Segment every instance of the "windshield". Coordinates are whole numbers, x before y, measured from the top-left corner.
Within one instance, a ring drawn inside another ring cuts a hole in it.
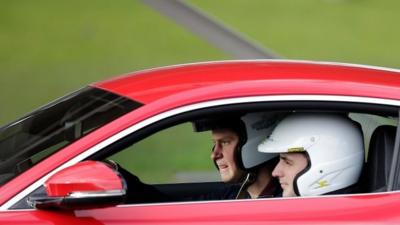
[[[91,87],[87,87],[57,100],[0,129],[0,186],[17,175],[23,172],[60,149],[70,144],[86,135],[92,131],[117,118],[141,106],[142,104],[103,90]]]

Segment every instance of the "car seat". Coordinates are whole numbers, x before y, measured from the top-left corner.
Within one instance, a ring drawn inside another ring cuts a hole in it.
[[[377,192],[386,191],[390,171],[391,167],[394,148],[394,144],[396,135],[396,126],[382,125],[375,129],[371,137],[367,160],[364,177],[365,182],[363,182],[366,193]]]

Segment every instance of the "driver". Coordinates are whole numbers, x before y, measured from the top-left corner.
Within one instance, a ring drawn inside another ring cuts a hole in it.
[[[280,160],[272,172],[273,177],[277,177],[283,190],[282,197],[307,196],[313,196],[325,194],[329,194],[350,193],[354,191],[361,172],[364,160],[364,150],[362,133],[360,127],[353,121],[343,115],[329,114],[301,113],[297,113],[289,116],[280,122],[273,131],[271,135],[262,142],[258,147],[258,152],[271,153],[280,153]]]
[[[259,113],[252,113],[242,117],[238,116],[217,117],[193,122],[194,127],[197,132],[202,131],[211,130],[214,146],[211,154],[211,158],[219,171],[222,182],[233,184],[219,190],[215,190],[209,193],[198,196],[192,195],[177,199],[161,192],[151,185],[146,184],[140,181],[138,177],[130,173],[123,168],[116,165],[119,171],[126,181],[128,188],[127,198],[126,202],[132,203],[149,202],[162,202],[192,200],[213,200],[247,198],[260,198],[280,196],[281,190],[276,179],[273,178],[271,173],[278,160],[278,154],[268,154],[257,152],[257,145],[262,141],[266,134],[269,134],[277,123],[285,114]]]
[[[251,113],[244,116],[230,116],[210,118],[196,121],[193,124],[196,132],[211,130],[214,146],[212,149],[211,158],[218,169],[222,182],[234,184],[228,188],[223,189],[220,193],[216,192],[204,197],[206,199],[224,199],[247,198],[253,198],[272,197],[280,195],[281,190],[278,185],[277,180],[272,177],[271,173],[273,168],[276,164],[278,154],[264,154],[257,151],[257,145],[262,141],[266,134],[269,134],[277,123],[285,114],[269,113]]]

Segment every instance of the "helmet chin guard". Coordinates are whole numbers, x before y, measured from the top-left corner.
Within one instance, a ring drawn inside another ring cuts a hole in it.
[[[360,175],[364,160],[364,149],[362,132],[355,122],[342,115],[317,113],[294,113],[283,120],[276,127],[269,138],[265,139],[258,147],[258,151],[268,153],[285,153],[305,151],[308,155],[309,165],[306,169],[300,172],[294,182],[293,186],[300,196],[312,196],[324,194],[345,188],[356,183]]]

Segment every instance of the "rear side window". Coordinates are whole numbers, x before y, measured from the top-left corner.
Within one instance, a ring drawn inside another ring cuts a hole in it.
[[[87,87],[57,100],[0,129],[0,184],[3,184],[17,175],[23,172],[60,149],[70,144],[86,135],[92,131],[121,116],[141,106],[142,104],[109,92],[91,87]]]

